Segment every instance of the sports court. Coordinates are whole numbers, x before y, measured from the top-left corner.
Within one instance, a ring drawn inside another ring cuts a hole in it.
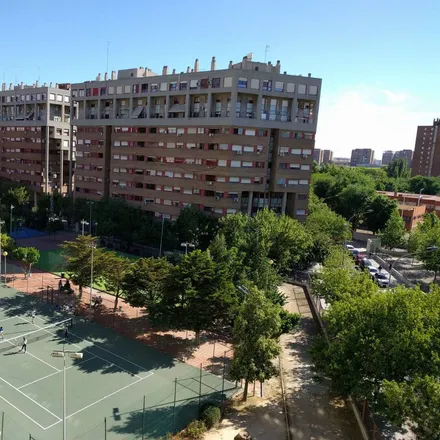
[[[66,357],[67,438],[86,440],[110,439],[120,440],[141,438],[156,439],[180,428],[197,416],[200,404],[207,400],[220,400],[236,392],[233,383],[176,360],[165,354],[78,317],[73,317],[54,309],[48,304],[9,288],[0,287],[0,324],[4,332],[4,339],[0,339],[0,410],[4,413],[1,420],[2,440],[58,440],[62,438],[63,415],[63,358],[52,357],[53,350],[74,350],[83,354],[83,358],[74,360]],[[27,352],[20,351],[24,335],[28,339]],[[33,324],[31,313],[34,309],[36,315]]]

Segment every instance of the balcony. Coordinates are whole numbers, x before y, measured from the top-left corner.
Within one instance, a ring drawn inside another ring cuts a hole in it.
[[[238,118],[255,119],[256,119],[256,115],[255,112],[251,111],[237,111],[236,113],[236,117]]]
[[[262,111],[261,114],[261,120],[277,121],[284,122],[292,122],[292,118],[288,114],[281,112]]]
[[[200,110],[202,111],[196,111],[190,112],[190,118],[204,118],[208,116],[208,112],[204,110]]]
[[[211,117],[229,117],[230,115],[230,111],[228,110],[223,110],[219,111],[215,111],[211,112]]]

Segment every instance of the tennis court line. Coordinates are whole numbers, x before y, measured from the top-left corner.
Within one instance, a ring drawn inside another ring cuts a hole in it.
[[[31,401],[47,412],[54,417],[60,422],[63,420],[57,416],[49,410],[33,399],[29,396],[7,381],[1,377],[0,378],[1,382],[2,381]]]
[[[153,373],[149,372],[150,374],[133,382],[132,383],[121,388],[111,393],[92,403],[73,413],[67,416],[66,419],[68,419],[88,409],[93,406],[114,395],[132,386],[153,375]],[[45,430],[49,429],[58,424],[63,420],[58,420],[60,421],[56,422],[49,426],[45,428],[42,428]]]
[[[120,366],[98,355],[90,353],[89,351],[85,351],[90,347],[82,347],[75,343],[69,342],[69,344],[74,346],[89,354],[106,362],[112,366],[114,366],[121,370],[126,372],[135,377],[142,379],[142,377]],[[113,353],[108,350],[102,348],[90,341],[78,336],[73,333],[69,331],[69,334],[81,340],[90,343],[91,347],[95,347],[107,352],[114,356],[119,358],[138,367],[139,368],[144,370],[145,368],[131,362]],[[58,336],[56,334],[51,332],[45,328],[38,325],[34,323],[33,325],[46,332],[54,336]],[[19,318],[29,323],[32,323],[24,318],[21,317]],[[145,378],[150,376],[144,376]]]
[[[0,394],[0,399],[2,399],[3,400],[13,408],[23,415],[38,426],[42,429],[44,430],[45,429],[42,425],[37,422],[24,412],[17,407],[11,403],[6,399],[2,396]]]
[[[11,319],[13,319],[19,316],[17,315],[13,315],[15,316],[12,316],[8,318],[1,320],[0,319],[0,323],[7,321]]]
[[[17,388],[19,389],[19,390],[23,388],[38,382],[62,372],[62,370],[60,370],[58,371],[50,374],[35,380],[31,382],[25,384]],[[66,371],[77,366],[81,364],[89,361],[97,357],[95,356],[88,358],[87,359],[75,364],[70,366],[66,368]]]

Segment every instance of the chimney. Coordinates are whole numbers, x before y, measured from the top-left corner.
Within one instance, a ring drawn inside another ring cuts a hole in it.
[[[186,73],[190,73],[190,66],[188,66],[187,69]]]
[[[43,87],[47,87],[47,83],[44,83]]]
[[[194,69],[191,69],[191,73],[194,73]]]
[[[215,56],[213,56],[211,62],[211,71],[217,70],[216,69],[216,60]]]
[[[12,83],[10,83],[9,88],[9,90],[13,90],[13,86]]]
[[[2,91],[6,91],[6,83],[2,83]]]
[[[175,75],[176,73],[176,69],[173,69],[172,74]]]
[[[104,80],[107,81],[108,79],[108,74],[106,71],[104,75]]]
[[[55,88],[58,88],[58,83],[55,83]]]
[[[199,61],[200,60],[196,59],[194,65],[194,72],[198,72],[199,70]]]
[[[168,73],[168,66],[163,66],[162,73],[162,75],[167,75]]]
[[[268,72],[272,72],[272,65],[271,61],[268,61],[267,70]]]
[[[308,77],[310,78],[311,77],[311,73],[308,73]]]
[[[38,88],[39,86],[39,81],[37,80],[35,84],[35,87]]]
[[[24,84],[22,81],[20,84],[20,88],[23,89],[24,89]]]
[[[279,73],[280,73],[281,66],[280,61],[281,60],[277,60],[276,67],[276,72]]]
[[[52,82],[50,82],[49,87],[52,87]]]
[[[112,71],[111,74],[111,80],[116,80],[116,71]]]
[[[231,69],[233,68],[233,62],[231,61],[230,60],[228,68]]]
[[[97,81],[101,81],[101,73],[99,73],[97,77]]]

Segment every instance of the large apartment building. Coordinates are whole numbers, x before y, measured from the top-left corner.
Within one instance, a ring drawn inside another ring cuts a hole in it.
[[[353,150],[352,151],[351,158],[350,162],[351,166],[365,165],[369,165],[373,164],[374,156],[374,151],[371,149],[355,149]]]
[[[227,69],[217,70],[214,57],[209,71],[200,71],[198,59],[192,69],[177,73],[164,67],[161,76],[146,68],[121,70],[103,78],[72,85],[72,98],[77,104],[78,113],[74,122],[77,127],[76,166],[74,192],[76,197],[98,199],[104,196],[123,199],[159,217],[175,219],[184,206],[193,205],[206,212],[221,215],[238,212],[253,214],[259,209],[268,207],[301,220],[306,216],[321,85],[321,79],[282,73],[280,64],[254,62],[250,55],[237,64],[230,62]]]
[[[2,84],[0,96],[0,178],[19,182],[25,185],[36,194],[54,191],[65,193],[68,189],[71,134],[70,119],[70,86],[66,84],[54,86],[45,84],[41,86],[37,83],[31,86],[21,84],[16,86]]]
[[[440,119],[435,119],[432,125],[428,126],[418,126],[416,135],[415,148],[412,160],[412,176],[416,176],[418,175],[430,177],[431,176],[440,176],[440,136],[438,132],[440,128]]]
[[[382,157],[382,165],[388,165],[393,160],[395,152],[391,150],[387,150],[383,152]]]
[[[333,151],[331,150],[324,150],[323,153],[323,163],[332,163],[333,161]]]

